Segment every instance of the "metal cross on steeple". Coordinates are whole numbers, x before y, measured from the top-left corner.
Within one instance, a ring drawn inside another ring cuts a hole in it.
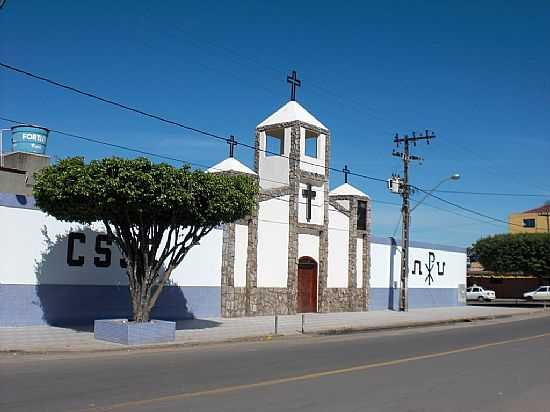
[[[348,165],[345,165],[342,171],[344,173],[344,177],[345,183],[348,183],[348,175],[350,172],[350,171],[347,166]]]
[[[307,199],[306,218],[306,219],[309,223],[311,219],[312,205],[312,200],[316,198],[316,192],[312,190],[312,186],[311,184],[307,184],[307,189],[302,190],[302,195]]]
[[[226,139],[227,142],[230,148],[229,155],[229,157],[233,158],[234,156],[234,147],[238,145],[238,144],[233,135],[231,135],[229,139]]]
[[[287,83],[291,84],[291,101],[295,101],[296,99],[296,87],[301,87],[301,81],[297,77],[296,71],[294,69],[292,72],[292,76],[288,75],[287,78]]]

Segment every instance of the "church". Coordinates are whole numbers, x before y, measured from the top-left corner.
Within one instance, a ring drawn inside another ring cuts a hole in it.
[[[293,99],[256,126],[256,147],[254,172],[231,157],[208,170],[212,172],[246,173],[257,176],[261,190],[256,215],[241,222],[225,225],[223,232],[223,246],[221,275],[222,311],[223,316],[245,316],[259,314],[366,310],[370,260],[369,253],[370,209],[369,197],[346,182],[333,190],[329,191],[330,130]]]
[[[393,238],[379,238],[371,233],[372,212],[370,197],[349,183],[347,166],[344,171],[345,183],[332,190],[330,186],[331,130],[295,100],[294,86],[290,101],[256,125],[254,166],[252,170],[233,156],[234,139],[229,140],[231,156],[207,170],[212,173],[243,173],[256,177],[261,188],[254,215],[214,230],[192,249],[173,275],[153,312],[153,317],[164,319],[183,319],[191,317],[231,317],[318,312],[394,310],[398,307],[400,249]],[[116,247],[109,243],[101,227],[85,227],[58,221],[37,209],[31,196],[17,193],[0,193],[0,222],[3,228],[0,240],[0,326],[11,326],[89,322],[95,319],[129,317],[131,313],[125,273]],[[465,304],[466,254],[463,248],[412,241],[409,257],[409,307],[455,306]]]

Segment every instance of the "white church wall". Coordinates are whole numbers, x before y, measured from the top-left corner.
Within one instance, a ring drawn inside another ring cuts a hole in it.
[[[332,288],[346,288],[348,285],[348,266],[349,246],[348,242],[349,236],[349,219],[343,214],[329,205],[328,249],[328,270],[327,287]]]
[[[410,247],[409,268],[409,288],[422,288],[426,287],[433,288],[457,288],[459,284],[466,284],[466,253],[461,253],[448,251],[435,248],[426,248]],[[420,266],[422,275],[418,269]]]
[[[313,224],[322,225],[324,221],[324,191],[322,186],[312,186],[310,190],[315,191],[315,199],[312,199],[311,210],[311,220],[307,222],[307,198],[303,196],[303,190],[307,190],[307,184],[300,183],[300,190],[298,214],[298,220],[300,223],[309,223]]]
[[[392,268],[394,274],[398,275],[394,280],[399,280],[399,269],[395,265],[400,265],[399,261],[400,257],[399,248],[391,250],[389,245],[375,243],[371,242],[370,247],[371,261],[370,284],[370,288],[389,288],[391,285],[391,278]],[[390,259],[390,252],[395,250],[395,254]]]
[[[0,297],[0,326],[34,325],[55,322],[88,322],[100,317],[112,317],[131,316],[125,264],[116,245],[109,243],[102,224],[87,226],[59,221],[30,206],[20,207],[2,206],[16,204],[15,195],[3,194],[0,200]],[[193,316],[219,316],[221,312],[220,302],[222,231],[215,229],[201,240],[201,244],[192,248],[182,263],[172,274],[170,281],[158,302],[154,313],[164,318],[181,319]],[[28,198],[22,205],[28,204],[33,198]]]
[[[315,235],[305,234],[298,234],[298,250],[299,258],[307,256],[313,258],[319,264],[319,237]]]
[[[266,132],[260,132],[260,150],[259,154],[260,186],[267,189],[288,185],[289,183],[289,167],[288,158],[275,155],[269,155],[263,150],[266,150]],[[288,157],[290,148],[290,128],[285,128],[284,133],[284,155]]]
[[[325,174],[324,164],[325,160],[325,153],[326,135],[322,134],[318,135],[317,140],[317,157],[310,157],[305,154],[305,149],[306,145],[305,138],[306,130],[302,126],[300,129],[300,146],[301,150],[300,159],[300,168],[306,171],[323,175]]]
[[[0,248],[2,255],[0,262],[0,283],[33,285],[40,281],[47,284],[88,285],[128,285],[125,271],[120,265],[120,253],[115,245],[108,246],[105,240],[98,243],[100,247],[109,249],[110,263],[108,267],[98,267],[95,260],[106,260],[104,252],[96,252],[97,236],[105,233],[101,224],[90,227],[74,223],[62,222],[38,210],[0,207],[0,219],[2,226],[2,236],[0,236]],[[170,279],[172,285],[183,286],[221,286],[221,265],[222,231],[215,229],[203,238],[200,245],[194,247],[190,250],[182,263],[173,272]],[[70,266],[67,262],[70,242],[73,248],[72,256],[75,259],[83,258],[82,266]],[[82,233],[85,237],[73,240],[69,239],[69,233]]]
[[[258,241],[257,264],[257,287],[287,287],[288,263],[288,206],[289,196],[283,196],[279,199],[271,199],[260,203],[258,219]]]
[[[248,226],[236,224],[235,227],[235,251],[234,274],[234,287],[246,287],[246,267],[247,259],[248,237]]]
[[[363,239],[359,238],[357,239],[356,240],[356,254],[357,258],[356,260],[357,282],[357,288],[362,288],[363,286]]]
[[[466,286],[466,253],[458,248],[418,243],[412,245],[409,250],[409,274],[408,278],[409,298],[409,306],[413,308],[418,307],[451,306],[462,304],[459,295],[459,290]],[[371,267],[369,309],[380,309],[397,308],[400,283],[401,259],[401,249],[398,245],[391,247],[386,240],[371,243]]]
[[[223,244],[223,230],[215,229],[202,239],[200,244],[191,249],[183,261],[173,273],[171,279],[173,284],[179,286],[212,286],[219,287],[221,283],[222,250]]]

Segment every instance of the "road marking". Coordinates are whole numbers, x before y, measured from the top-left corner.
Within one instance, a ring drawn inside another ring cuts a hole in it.
[[[442,352],[437,352],[428,354],[375,363],[359,365],[351,367],[331,370],[262,381],[254,383],[230,386],[164,396],[135,401],[129,401],[102,407],[94,407],[86,409],[81,412],[105,412],[140,406],[144,406],[158,402],[173,401],[204,396],[217,395],[233,392],[270,386],[294,382],[310,380],[331,376],[368,370],[383,367],[397,365],[417,361],[442,357],[455,354],[479,350],[503,345],[528,341],[548,337],[550,337],[550,332],[547,333],[512,339],[456,349]]]

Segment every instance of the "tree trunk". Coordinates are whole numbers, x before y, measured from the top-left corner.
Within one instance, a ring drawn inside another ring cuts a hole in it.
[[[144,268],[139,264],[129,264],[127,270],[130,283],[130,293],[132,301],[133,315],[133,321],[138,322],[147,322],[150,320],[151,304],[150,305],[151,297],[151,287],[148,283],[146,274],[150,273],[150,268]]]
[[[150,318],[150,312],[148,302],[136,302],[136,306],[135,304],[136,309],[134,309],[134,321],[137,322],[149,322]]]

